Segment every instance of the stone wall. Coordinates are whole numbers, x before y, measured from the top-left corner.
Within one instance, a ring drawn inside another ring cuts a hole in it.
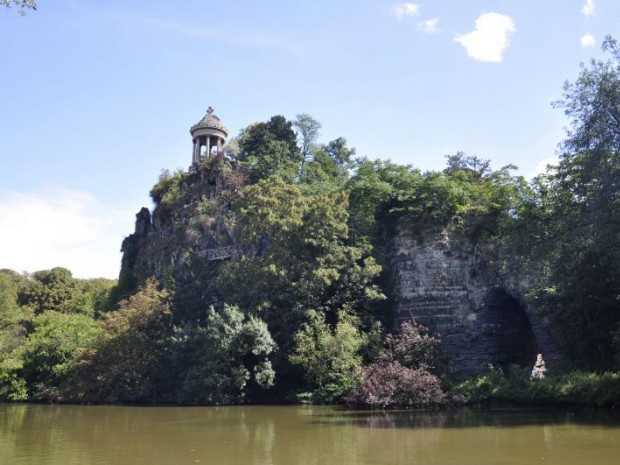
[[[394,283],[396,323],[412,318],[430,327],[431,331],[440,335],[445,350],[452,355],[459,371],[470,373],[483,370],[490,364],[504,368],[513,363],[525,366],[533,365],[537,353],[542,353],[550,368],[558,367],[560,360],[556,344],[550,332],[548,323],[537,309],[527,306],[523,300],[524,286],[494,272],[488,264],[488,258],[493,252],[490,244],[475,244],[465,234],[434,228],[401,227],[397,231],[391,245]]]

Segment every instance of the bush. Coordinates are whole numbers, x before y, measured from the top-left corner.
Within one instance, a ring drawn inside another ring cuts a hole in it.
[[[185,173],[178,169],[174,174],[171,174],[169,170],[163,170],[159,177],[158,182],[153,187],[150,192],[150,196],[156,205],[160,204],[166,195],[170,196],[169,192],[172,188],[178,190],[179,182],[185,177]]]
[[[387,334],[386,339],[387,353],[405,367],[414,368],[424,367],[435,374],[444,374],[448,368],[448,361],[441,350],[441,342],[439,338],[432,336],[426,326],[419,324],[414,321],[404,321],[400,327],[400,331],[397,335]]]
[[[188,404],[206,404],[217,405],[239,403],[243,401],[248,390],[248,382],[252,381],[258,388],[267,389],[273,386],[275,377],[270,358],[276,347],[265,322],[254,316],[247,317],[235,306],[226,305],[218,312],[213,306],[209,309],[207,319],[204,325],[188,325],[176,328],[172,348],[172,360],[180,372],[181,385],[178,394],[178,402]]]
[[[494,402],[507,403],[514,403],[524,405],[546,405],[569,404],[603,407],[616,406],[620,405],[620,373],[589,373],[577,371],[555,377],[550,377],[540,380],[531,378],[529,370],[513,366],[506,377],[499,370],[491,366],[489,372],[473,378],[465,380],[453,386],[452,391],[456,398],[467,404],[474,404]]]
[[[331,403],[340,401],[358,385],[358,374],[362,366],[361,350],[367,342],[364,336],[359,329],[359,323],[355,317],[344,311],[339,312],[337,322],[333,328],[326,322],[324,315],[315,311],[309,311],[309,319],[295,335],[296,346],[295,351],[289,358],[292,363],[300,365],[304,368],[306,380],[314,387],[313,400],[322,403]]]
[[[362,375],[363,382],[347,399],[348,404],[373,408],[418,408],[436,406],[446,403],[447,396],[442,389],[440,379],[423,366],[415,369],[405,367],[397,361],[386,358],[380,358],[379,360],[371,364],[363,370]]]
[[[599,374],[582,372],[577,371],[568,374],[561,378],[558,388],[559,398],[566,402],[602,407],[605,406],[620,406],[620,373],[614,372],[608,372]]]
[[[400,332],[396,335],[387,335],[386,340],[386,348],[373,363],[366,367],[361,374],[361,383],[347,398],[348,404],[373,408],[419,408],[436,406],[445,404],[449,398],[442,388],[441,380],[439,376],[448,364],[440,349],[440,340],[430,335],[427,328],[412,321],[407,321],[402,324]]]

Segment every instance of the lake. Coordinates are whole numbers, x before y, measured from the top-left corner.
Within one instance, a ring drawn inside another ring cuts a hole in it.
[[[440,412],[364,412],[317,406],[165,407],[22,405],[0,405],[0,465],[88,465],[197,464],[310,465],[403,464],[506,465],[510,464],[613,465],[620,463],[620,414],[608,411],[475,410],[466,409]]]

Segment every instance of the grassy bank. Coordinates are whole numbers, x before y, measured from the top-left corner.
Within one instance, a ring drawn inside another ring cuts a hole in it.
[[[552,405],[564,405],[568,404],[584,406],[601,407],[620,407],[620,372],[593,373],[578,371],[573,371],[562,375],[550,376],[540,380],[531,378],[529,370],[513,367],[505,376],[498,368],[491,368],[488,373],[456,383],[450,389],[458,401],[468,405],[498,403],[539,406]]]

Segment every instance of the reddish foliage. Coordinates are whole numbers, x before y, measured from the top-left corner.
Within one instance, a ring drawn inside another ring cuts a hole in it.
[[[347,400],[349,404],[374,408],[405,408],[438,406],[447,402],[447,395],[442,389],[440,377],[436,376],[447,366],[445,359],[441,353],[439,340],[429,335],[427,328],[412,321],[407,321],[402,324],[400,332],[396,335],[387,335],[386,340],[386,348],[376,361],[366,367],[361,374],[362,384],[350,394]]]
[[[387,358],[382,358],[366,367],[362,373],[363,383],[353,391],[347,400],[349,404],[374,408],[419,407],[437,406],[446,402],[448,398],[442,389],[440,379],[423,367],[414,369],[405,367],[398,362]]]
[[[443,371],[446,367],[446,363],[440,349],[440,339],[430,335],[427,327],[412,321],[406,321],[401,324],[400,332],[396,335],[388,334],[386,338],[386,350],[383,355],[396,360],[405,367],[412,368],[417,368],[423,366],[435,373]]]

